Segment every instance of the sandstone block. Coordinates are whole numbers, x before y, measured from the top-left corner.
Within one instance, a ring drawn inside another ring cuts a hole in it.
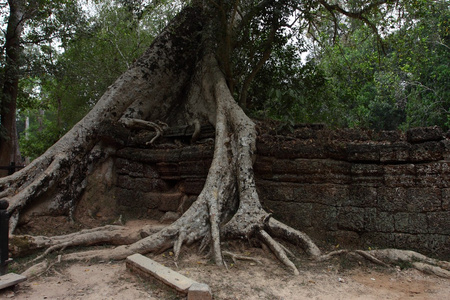
[[[188,294],[189,288],[195,283],[195,281],[156,262],[142,255],[138,254],[135,254],[127,257],[126,262],[127,269],[135,271],[148,277],[152,277],[156,279],[179,292],[183,294]]]
[[[432,127],[422,127],[409,129],[407,132],[407,138],[408,142],[413,143],[419,143],[429,141],[438,141],[443,139],[443,132],[441,128],[436,126]]]
[[[212,300],[212,293],[210,288],[207,284],[201,283],[196,283],[192,284],[188,291],[188,295],[187,300]]]

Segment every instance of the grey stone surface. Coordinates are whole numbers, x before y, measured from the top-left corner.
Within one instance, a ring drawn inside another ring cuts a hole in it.
[[[192,284],[188,291],[188,295],[187,300],[212,300],[212,293],[210,288],[207,284],[201,283],[196,283]]]
[[[10,273],[0,276],[0,289],[3,289],[8,287],[13,286],[19,283],[26,281],[28,279],[25,276],[13,273]]]
[[[381,132],[361,131],[353,129],[328,130],[323,127],[306,127],[295,130],[288,139],[277,132],[264,132],[258,137],[256,161],[254,166],[257,189],[264,208],[276,218],[295,228],[315,235],[315,240],[332,237],[356,245],[395,247],[418,250],[427,254],[450,256],[450,133],[445,137],[439,128],[422,128],[410,130],[406,135],[398,131]],[[167,212],[184,212],[203,188],[213,153],[213,144],[206,147],[193,145],[180,149],[149,149],[127,148],[118,151],[116,161],[117,183],[116,202],[129,210],[144,207],[158,218]]]
[[[195,281],[158,263],[151,259],[139,254],[135,254],[127,257],[126,262],[127,269],[134,270],[148,275],[156,279],[181,293],[186,294],[188,293],[188,289],[197,281]]]

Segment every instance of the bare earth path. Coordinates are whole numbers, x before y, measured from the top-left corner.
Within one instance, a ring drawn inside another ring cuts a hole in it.
[[[240,299],[244,300],[263,299],[429,299],[450,299],[450,281],[433,276],[425,275],[413,269],[396,270],[376,269],[371,266],[358,265],[344,258],[322,264],[314,264],[302,259],[299,268],[300,276],[293,276],[260,248],[248,248],[243,254],[258,258],[262,261],[261,265],[248,261],[239,261],[237,265],[228,262],[228,270],[218,267],[212,262],[196,255],[185,254],[179,264],[179,272],[196,280],[210,285],[215,299]],[[134,275],[127,271],[124,262],[96,262],[91,264],[87,263],[68,263],[56,264],[41,276],[19,285],[13,290],[0,291],[1,299],[110,299],[183,299],[157,285]],[[152,257],[156,260],[172,268],[177,269],[171,257],[171,251]]]

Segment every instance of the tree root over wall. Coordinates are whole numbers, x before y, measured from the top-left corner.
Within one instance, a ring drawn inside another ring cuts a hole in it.
[[[63,255],[62,259],[69,260],[96,259],[105,260],[119,260],[135,253],[161,252],[172,247],[176,261],[179,257],[183,245],[198,243],[201,251],[208,249],[217,266],[224,266],[223,256],[222,241],[232,239],[248,240],[255,239],[268,247],[285,266],[298,276],[299,271],[290,258],[291,254],[279,241],[283,240],[301,248],[314,260],[324,260],[349,251],[340,251],[324,254],[307,235],[276,220],[262,208],[256,188],[253,168],[257,134],[254,124],[237,104],[232,95],[214,51],[209,51],[211,36],[207,19],[199,8],[187,6],[157,39],[143,57],[139,60],[112,85],[89,114],[42,156],[14,175],[0,179],[0,197],[10,202],[11,232],[15,229],[21,214],[29,206],[37,202],[48,201],[51,214],[65,214],[71,217],[86,184],[86,175],[103,159],[114,153],[115,149],[97,138],[97,134],[107,123],[122,124],[132,126],[143,124],[155,129],[160,136],[162,131],[156,120],[172,125],[179,121],[196,126],[199,121],[212,123],[216,130],[214,156],[204,188],[194,203],[177,221],[155,233],[148,232],[144,229],[132,232],[121,226],[109,226],[87,230],[63,236],[49,237],[15,236],[11,240],[18,243],[12,248],[17,252],[42,248],[46,249],[41,258],[51,252],[73,246],[110,243],[120,245],[112,249],[94,250]],[[377,264],[385,264],[402,260],[410,261],[416,268],[446,277],[449,273],[449,263],[434,260],[413,252],[393,250],[353,251]]]

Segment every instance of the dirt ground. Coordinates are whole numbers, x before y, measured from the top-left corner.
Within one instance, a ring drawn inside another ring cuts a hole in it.
[[[207,283],[211,288],[215,299],[227,300],[280,299],[450,299],[450,280],[440,278],[423,274],[413,269],[380,269],[343,258],[330,262],[319,264],[303,260],[297,261],[301,276],[293,276],[267,253],[257,248],[249,248],[244,254],[259,259],[261,264],[250,261],[238,261],[236,265],[229,261],[227,269],[217,267],[212,262],[191,253],[193,249],[187,249],[180,262],[176,266],[171,257],[171,251],[152,257],[152,258],[200,282]],[[20,284],[14,288],[0,291],[0,299],[82,299],[91,300],[105,299],[184,299],[171,291],[156,283],[138,277],[127,270],[124,262],[66,263],[55,264],[44,274]]]
[[[183,248],[178,263],[174,263],[170,250],[157,255],[148,255],[153,259],[197,281],[209,284],[215,300],[253,300],[268,299],[272,300],[331,299],[443,299],[450,299],[450,280],[424,274],[413,269],[399,267],[388,269],[378,267],[359,258],[351,256],[340,257],[328,262],[318,263],[309,260],[297,249],[292,249],[299,259],[294,260],[300,272],[300,276],[294,276],[279,263],[270,251],[257,247],[251,247],[245,243],[223,243],[223,248],[232,252],[258,259],[260,263],[252,261],[239,261],[235,263],[227,257],[227,268],[219,268],[210,260],[196,254],[198,245]],[[165,287],[148,279],[141,278],[127,270],[124,262],[104,262],[100,261],[82,262],[57,262],[57,253],[48,258],[50,267],[41,275],[19,284],[13,288],[0,290],[0,299],[62,299],[66,300],[147,299],[153,300],[168,299],[185,299]],[[26,260],[18,259],[9,268],[19,274]],[[150,223],[146,220],[128,222],[127,226],[132,227]],[[154,223],[155,229],[160,229],[162,225]]]

